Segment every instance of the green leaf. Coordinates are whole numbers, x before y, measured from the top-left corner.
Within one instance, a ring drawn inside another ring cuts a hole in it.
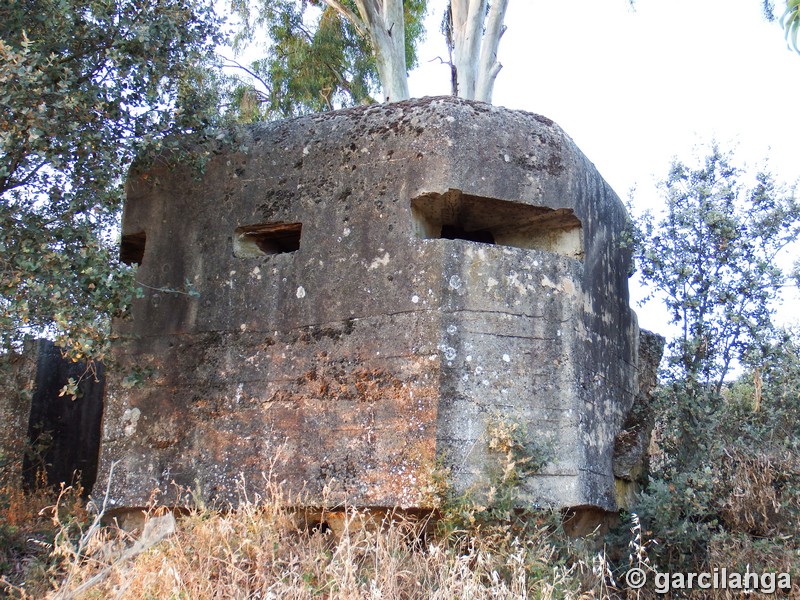
[[[137,153],[146,161],[166,135],[199,133],[220,119],[217,90],[190,85],[196,74],[210,70],[218,40],[218,23],[209,4],[201,0],[121,0],[111,3],[101,0],[30,0],[0,3],[0,189],[0,344],[4,349],[27,334],[56,336],[75,354],[103,355],[107,349],[109,320],[124,311],[138,292],[131,269],[117,260],[118,250],[107,234],[118,226],[125,174]]]

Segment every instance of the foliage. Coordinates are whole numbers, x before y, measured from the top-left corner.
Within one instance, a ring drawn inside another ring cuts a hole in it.
[[[438,510],[440,518],[436,526],[439,534],[446,537],[475,529],[502,529],[507,532],[521,532],[527,529],[530,515],[519,509],[526,504],[522,498],[526,479],[542,469],[551,458],[550,451],[531,441],[524,423],[495,417],[487,423],[486,432],[487,461],[483,475],[468,489],[460,492],[451,486],[449,470],[440,466],[435,469],[432,477],[435,487],[434,493],[438,500]],[[539,518],[533,518],[533,522],[539,522]]]
[[[108,317],[122,314],[135,294],[134,271],[119,262],[114,245],[124,176],[134,155],[156,150],[168,133],[198,131],[206,125],[215,99],[210,85],[194,85],[215,45],[217,23],[210,5],[202,0],[11,0],[0,5],[0,271],[0,346],[8,347],[25,334],[50,333],[77,358],[87,356],[101,358],[106,350]]]
[[[722,389],[727,376],[737,363],[757,368],[766,359],[776,333],[772,323],[775,299],[786,278],[775,262],[782,250],[797,238],[800,227],[800,205],[791,193],[777,185],[773,176],[763,171],[756,174],[751,185],[744,184],[744,171],[732,165],[730,158],[714,145],[702,164],[693,169],[676,160],[661,187],[667,207],[659,219],[646,212],[634,229],[635,254],[643,283],[651,286],[651,296],[662,295],[674,323],[680,326],[681,333],[668,346],[664,383],[657,393],[663,431],[664,452],[677,465],[688,465],[704,451],[706,436],[723,406]]]
[[[780,22],[784,29],[787,41],[795,51],[800,53],[800,49],[798,46],[798,34],[800,31],[800,0],[787,0],[786,5],[786,10],[780,18]]]
[[[248,122],[273,118],[281,118],[374,102],[380,87],[375,59],[367,38],[357,31],[351,22],[320,0],[232,0],[232,7],[242,22],[235,44],[238,51],[265,34],[268,39],[265,57],[246,66],[238,65],[249,77],[240,77],[233,87],[239,121]],[[405,22],[406,60],[409,69],[417,65],[416,48],[424,36],[423,20],[426,9],[426,0],[409,0],[403,3]],[[343,3],[351,10],[357,10],[352,0]]]
[[[775,262],[780,252],[800,234],[800,205],[792,193],[781,188],[767,171],[757,173],[751,185],[744,184],[744,171],[732,165],[730,157],[714,145],[700,166],[692,168],[678,161],[674,162],[667,178],[661,185],[665,202],[665,213],[657,220],[650,212],[644,213],[635,229],[636,258],[643,283],[654,291],[649,296],[662,295],[673,322],[681,327],[682,333],[670,346],[669,381],[684,381],[718,393],[736,360],[755,365],[760,359],[761,342],[771,333],[775,299],[785,277]]]
[[[646,214],[635,232],[635,252],[644,281],[653,287],[653,295],[662,295],[681,334],[670,344],[669,362],[654,400],[658,418],[654,439],[655,454],[651,458],[652,477],[636,511],[658,543],[650,548],[659,567],[669,572],[706,570],[724,566],[730,570],[789,571],[796,577],[800,512],[800,431],[797,415],[800,404],[800,336],[797,331],[777,329],[772,322],[773,306],[785,278],[775,258],[797,237],[800,226],[800,208],[792,193],[779,187],[770,173],[758,172],[748,186],[746,172],[733,166],[729,157],[714,146],[702,164],[692,169],[676,161],[662,187],[667,208],[659,220]],[[736,363],[741,374],[734,382],[729,378]]]
[[[655,462],[658,469],[637,509],[661,543],[655,549],[661,566],[668,565],[668,570],[678,570],[711,561],[715,549],[722,550],[725,540],[760,540],[756,546],[748,545],[750,563],[755,570],[758,557],[765,567],[777,568],[768,557],[775,552],[785,558],[800,552],[798,542],[800,515],[800,426],[796,417],[800,406],[800,374],[797,353],[800,337],[794,334],[786,342],[786,352],[775,356],[765,367],[744,373],[736,382],[726,386],[722,402],[716,410],[709,411],[699,430],[697,444],[702,450],[687,458],[673,449],[675,440],[668,427],[659,431],[656,440],[662,452]],[[719,566],[735,567],[733,561]]]

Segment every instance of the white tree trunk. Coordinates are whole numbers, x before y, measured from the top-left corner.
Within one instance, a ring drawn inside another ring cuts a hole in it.
[[[493,0],[489,12],[483,37],[476,89],[475,99],[484,102],[491,103],[494,84],[497,76],[502,66],[497,60],[497,53],[500,40],[505,30],[504,19],[509,0]]]
[[[487,0],[451,0],[452,30],[452,60],[456,75],[455,94],[462,98],[491,102],[494,83],[502,66],[496,59],[500,39],[505,29],[503,23],[509,0],[492,0],[487,18]],[[377,66],[386,102],[409,99],[405,46],[403,0],[355,0],[360,16],[356,15],[338,0],[323,0],[347,18],[362,35],[369,35],[376,58]]]
[[[468,99],[475,99],[475,95],[478,76],[478,69],[481,47],[482,30],[486,8],[487,0],[451,0],[453,45],[453,60],[456,71],[457,83],[457,96]]]
[[[379,75],[383,89],[385,101],[390,102],[408,99],[409,95],[405,49],[404,17],[402,0],[356,0],[356,5],[369,33],[375,54]]]

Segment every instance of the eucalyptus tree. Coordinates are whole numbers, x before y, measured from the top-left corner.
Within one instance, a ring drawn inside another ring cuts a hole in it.
[[[780,19],[781,24],[784,28],[787,41],[795,51],[800,52],[798,45],[798,34],[800,31],[800,0],[786,0],[786,8]]]
[[[260,38],[265,40],[266,56],[247,65],[238,65],[254,78],[258,87],[239,87],[240,117],[248,121],[271,116],[281,117],[371,102],[380,94],[386,102],[409,98],[408,73],[417,63],[416,48],[425,35],[423,20],[430,7],[427,0],[232,0],[232,7],[242,21],[235,45],[237,49]],[[454,96],[490,102],[495,80],[501,68],[497,55],[500,40],[505,29],[504,20],[509,0],[451,0],[436,5],[444,14],[443,30],[449,51]]]
[[[784,0],[785,7],[782,13],[778,17],[775,11],[776,9],[774,0],[762,0],[762,8],[764,16],[768,21],[778,21],[784,30],[786,40],[791,48],[800,54],[800,47],[798,47],[798,35],[800,32],[800,0]]]
[[[494,0],[491,4],[486,0],[450,0],[447,11],[448,44],[451,50],[456,95],[464,98],[490,102],[495,79],[501,68],[497,58],[499,42],[504,30],[503,23],[509,0]],[[351,10],[340,0],[324,0],[327,5],[333,8],[352,24],[362,36],[368,36],[375,54],[385,99],[389,101],[408,99],[407,66],[405,59],[404,20],[403,0],[353,0],[358,10],[358,14]]]
[[[229,65],[245,70],[251,76],[253,85],[234,85],[240,120],[248,121],[270,118],[280,118],[373,102],[384,88],[383,79],[400,80],[393,65],[402,64],[403,93],[393,99],[408,98],[408,92],[405,71],[417,65],[416,48],[424,33],[423,21],[427,0],[405,0],[397,27],[391,26],[392,51],[403,52],[388,63],[376,52],[367,27],[357,14],[358,10],[352,0],[343,0],[332,6],[321,0],[232,0],[232,7],[241,22],[234,40],[234,49],[240,51],[250,44],[263,42],[264,56],[246,65],[229,60]]]

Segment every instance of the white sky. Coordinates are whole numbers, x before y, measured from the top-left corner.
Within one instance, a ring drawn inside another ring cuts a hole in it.
[[[722,143],[737,142],[743,159],[757,161],[771,155],[773,168],[791,182],[800,176],[800,163],[796,150],[800,132],[800,57],[787,48],[779,25],[763,20],[760,0],[637,0],[634,11],[625,0],[510,0],[506,21],[508,29],[501,42],[499,59],[504,66],[497,80],[493,102],[498,105],[540,113],[556,121],[575,141],[622,197],[634,183],[642,184],[664,174],[671,156],[686,156],[697,144],[716,138]],[[412,96],[449,94],[448,67],[426,61],[446,54],[438,28],[442,8],[435,5],[430,16],[431,25],[418,68],[411,75]]]
[[[632,10],[626,0],[510,0],[499,57],[504,67],[496,81],[494,104],[539,113],[553,119],[568,133],[622,198],[636,185],[635,202],[655,207],[659,202],[654,182],[664,177],[673,156],[688,161],[711,140],[718,140],[723,148],[734,148],[738,160],[755,167],[769,157],[770,167],[783,182],[794,183],[800,176],[800,56],[788,49],[780,25],[764,20],[760,0],[637,0]],[[426,45],[420,50],[420,67],[412,73],[410,83],[413,97],[449,93],[449,68],[429,60],[445,55],[444,43],[438,31],[442,7],[434,5]],[[665,316],[655,305],[637,309],[643,327],[665,332]],[[797,320],[781,311],[787,321]],[[633,297],[642,295],[634,286]]]

